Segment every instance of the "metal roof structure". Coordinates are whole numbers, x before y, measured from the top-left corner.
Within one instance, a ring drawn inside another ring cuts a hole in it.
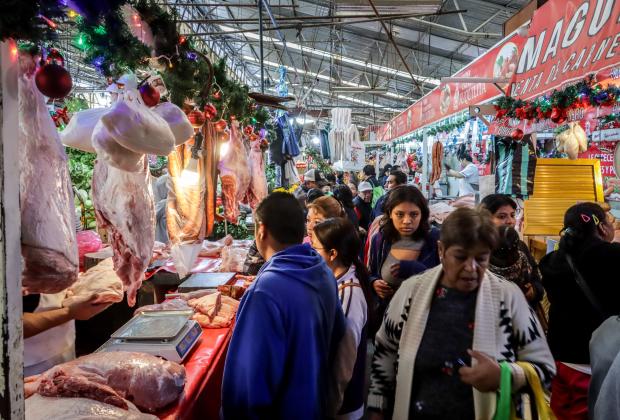
[[[438,85],[441,77],[450,76],[503,38],[503,23],[526,4],[529,0],[258,0],[254,2],[239,0],[224,1],[204,0],[163,0],[159,3],[177,11],[181,32],[215,56],[226,58],[228,66],[236,77],[249,85],[251,90],[260,91],[263,79],[265,93],[274,94],[282,66],[286,69],[289,93],[297,97],[297,103],[286,105],[299,109],[319,111],[324,115],[334,107],[352,107],[354,122],[361,126],[383,123]],[[92,86],[97,73],[85,68],[83,74],[86,84]],[[261,64],[261,26],[262,30],[262,69]]]

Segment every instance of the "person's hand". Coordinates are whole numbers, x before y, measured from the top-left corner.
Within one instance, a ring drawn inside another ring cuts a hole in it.
[[[393,278],[399,278],[400,268],[400,263],[395,263],[390,266],[390,272]]]
[[[369,410],[367,415],[367,419],[370,420],[383,420],[384,418],[384,417],[383,413],[377,411],[371,410]]]
[[[87,320],[91,318],[100,313],[109,307],[112,303],[97,303],[99,297],[95,295],[81,300],[78,300],[70,304],[68,307],[69,314],[72,319],[79,320]]]
[[[381,279],[378,279],[372,283],[375,291],[380,298],[385,299],[393,295],[394,294],[394,290],[385,281]]]
[[[474,387],[479,391],[484,392],[496,392],[500,385],[501,370],[499,365],[496,360],[480,352],[472,350],[468,350],[468,354],[478,362],[475,365],[462,367],[459,370],[460,377],[463,382]]]

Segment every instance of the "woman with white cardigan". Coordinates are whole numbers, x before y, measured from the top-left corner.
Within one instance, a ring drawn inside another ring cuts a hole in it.
[[[371,385],[368,403],[371,420],[384,418],[426,420],[430,419],[473,420],[490,420],[494,417],[501,374],[500,361],[509,362],[513,393],[526,387],[526,372],[515,362],[530,362],[546,388],[555,372],[554,362],[536,315],[532,312],[521,290],[514,284],[500,278],[487,271],[491,252],[498,243],[498,233],[488,212],[469,209],[458,209],[447,218],[442,227],[439,245],[440,265],[404,282],[393,297],[375,341],[376,349],[371,368]]]

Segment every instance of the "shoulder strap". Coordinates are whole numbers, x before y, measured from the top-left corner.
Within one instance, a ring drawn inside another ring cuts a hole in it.
[[[567,252],[565,255],[569,267],[572,271],[574,275],[576,283],[580,288],[591,305],[599,315],[604,319],[606,318],[605,312],[604,312],[600,303],[596,297],[593,293],[591,289],[585,281],[575,265],[570,255]]]

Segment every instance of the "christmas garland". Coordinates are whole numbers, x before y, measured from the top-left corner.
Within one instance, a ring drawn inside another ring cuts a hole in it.
[[[0,42],[10,38],[35,42],[55,37],[56,24],[51,20],[63,17],[65,13],[64,9],[58,0],[32,0],[28,1],[24,0],[3,0],[2,5],[2,13],[0,13]]]
[[[311,147],[307,147],[304,151],[307,157],[311,158],[311,159],[316,165],[318,170],[325,175],[334,173],[334,171],[326,160],[322,156],[320,152],[317,148]]]
[[[550,94],[535,99],[531,101],[526,101],[506,96],[500,98],[495,102],[496,118],[517,118],[523,120],[540,120],[549,118],[555,123],[560,124],[566,120],[568,110],[577,108],[609,106],[620,101],[620,88],[613,85],[604,88],[596,82],[592,75],[577,83],[560,90],[555,90]]]
[[[469,116],[462,116],[450,122],[441,123],[437,125],[432,127],[428,132],[429,135],[434,135],[445,132],[450,132],[456,129],[462,128],[469,119]]]

